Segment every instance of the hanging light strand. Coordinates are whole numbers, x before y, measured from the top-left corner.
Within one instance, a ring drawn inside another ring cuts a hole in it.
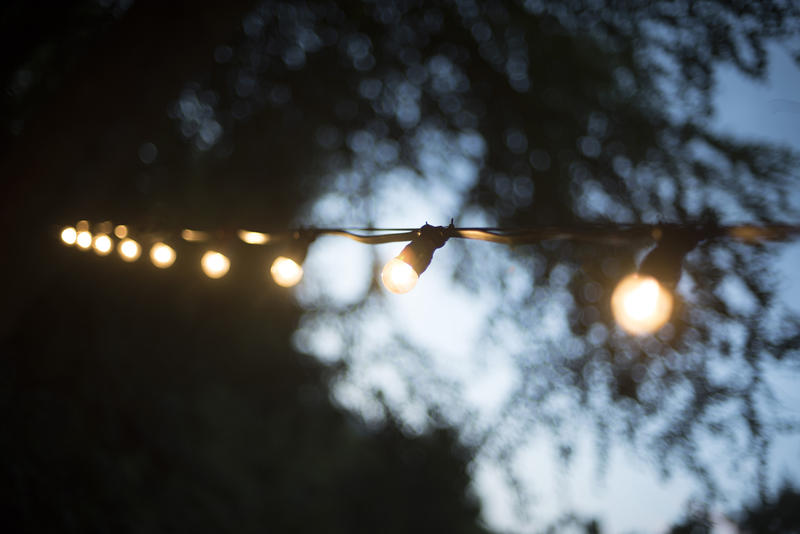
[[[175,249],[181,240],[189,246],[205,246],[214,241],[226,250],[231,249],[234,234],[243,246],[270,246],[277,252],[268,271],[276,284],[283,287],[293,287],[303,278],[303,262],[312,243],[321,236],[339,236],[369,245],[408,242],[406,246],[385,265],[380,277],[388,291],[399,294],[406,293],[415,287],[421,274],[429,267],[435,251],[451,239],[478,240],[513,246],[556,240],[564,240],[621,246],[641,242],[656,243],[643,259],[635,272],[628,275],[616,286],[610,302],[612,313],[622,329],[634,335],[650,335],[666,324],[672,313],[674,291],[680,279],[684,257],[703,240],[726,238],[750,244],[787,240],[800,234],[800,226],[784,224],[763,225],[615,224],[610,223],[519,228],[484,227],[455,227],[452,220],[448,226],[425,225],[419,228],[309,228],[269,233],[240,229],[233,232],[194,230],[138,234],[125,225],[116,225],[112,234],[109,220],[93,227],[84,219],[75,225],[59,228],[59,238],[66,245],[85,250],[93,247],[99,256],[109,255],[114,247],[113,237],[118,238],[117,251],[124,262],[136,262],[144,245],[149,247],[149,257],[155,268],[164,269],[171,267],[179,255]],[[217,250],[207,249],[201,260],[202,271],[211,279],[223,278],[232,266],[229,258]]]

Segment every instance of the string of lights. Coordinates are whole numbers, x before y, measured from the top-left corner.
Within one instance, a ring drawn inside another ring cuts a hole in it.
[[[239,229],[232,232],[183,229],[177,232],[133,232],[125,225],[114,225],[108,221],[93,225],[82,219],[74,226],[61,227],[60,238],[63,244],[107,256],[116,248],[121,259],[127,262],[136,262],[147,245],[151,264],[160,269],[167,269],[176,262],[178,242],[206,244],[208,248],[200,260],[201,269],[211,279],[223,278],[231,268],[231,260],[220,250],[222,243],[234,241],[253,246],[274,245],[276,257],[268,269],[275,283],[283,287],[294,287],[303,277],[303,262],[312,243],[322,235],[339,236],[369,245],[409,242],[382,270],[381,279],[388,291],[398,294],[407,293],[415,287],[419,277],[431,263],[435,251],[444,246],[449,239],[479,240],[513,246],[556,240],[567,240],[619,245],[647,239],[656,245],[641,261],[637,270],[621,280],[611,295],[611,308],[616,320],[625,331],[637,335],[654,333],[670,319],[673,305],[672,293],[680,278],[683,258],[703,240],[725,238],[753,244],[769,241],[783,241],[800,234],[800,226],[783,224],[762,225],[612,224],[591,224],[568,226],[545,226],[530,228],[471,227],[437,226],[426,224],[419,228],[308,228],[269,233]]]

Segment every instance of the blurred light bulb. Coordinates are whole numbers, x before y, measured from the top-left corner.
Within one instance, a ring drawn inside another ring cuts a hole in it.
[[[158,243],[154,244],[150,251],[150,257],[152,262],[156,267],[164,269],[170,267],[174,262],[176,258],[176,253],[171,247],[159,241]]]
[[[77,230],[73,227],[65,227],[61,232],[60,237],[63,243],[70,246],[75,244],[77,239]]]
[[[185,241],[192,242],[198,242],[207,241],[210,237],[207,232],[185,229],[181,231],[181,236]]]
[[[141,253],[141,247],[137,242],[129,238],[121,240],[118,246],[118,251],[122,259],[127,262],[132,262],[137,260]]]
[[[283,256],[279,256],[273,261],[270,271],[271,275],[276,283],[283,287],[291,287],[299,283],[303,276],[303,267],[293,260]]]
[[[93,242],[93,247],[95,251],[99,255],[104,256],[109,254],[113,248],[113,244],[111,239],[108,235],[104,234],[99,234],[94,237]]]
[[[114,229],[114,234],[117,238],[122,239],[126,238],[128,234],[128,230],[127,226],[123,225],[117,225]]]
[[[76,223],[76,228],[78,232],[84,231],[88,231],[89,229],[89,222],[86,220],[81,220]]]
[[[207,251],[203,256],[201,260],[201,266],[205,274],[210,278],[217,279],[226,275],[230,267],[230,261],[227,257],[220,253],[215,251]]]
[[[84,230],[82,231],[78,231],[76,237],[76,243],[79,248],[86,250],[90,248],[93,242],[92,235],[89,231]]]
[[[242,230],[238,230],[238,235],[241,240],[246,243],[251,244],[255,244],[259,245],[267,243],[270,239],[269,235],[264,233],[251,231]]]
[[[634,273],[624,278],[617,286],[612,295],[611,301],[612,311],[616,321],[625,331],[635,335],[643,335],[652,333],[658,330],[669,320],[673,305],[673,296],[653,277]]]
[[[397,294],[402,294],[407,292],[414,288],[418,280],[419,275],[409,264],[396,257],[390,260],[385,266],[381,274],[381,278],[386,288],[390,291]]]

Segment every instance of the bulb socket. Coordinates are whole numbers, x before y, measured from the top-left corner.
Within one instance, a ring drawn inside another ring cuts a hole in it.
[[[422,274],[430,264],[435,250],[442,247],[446,242],[454,229],[452,221],[449,227],[436,227],[426,224],[419,231],[419,235],[401,251],[397,258],[411,266],[418,275]]]
[[[704,238],[699,232],[695,231],[664,231],[655,248],[649,252],[641,262],[638,270],[639,274],[651,276],[657,280],[665,287],[673,291],[677,285],[681,276],[683,261],[686,255],[698,245]]]

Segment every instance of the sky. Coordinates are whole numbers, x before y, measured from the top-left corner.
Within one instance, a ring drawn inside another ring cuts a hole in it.
[[[370,388],[379,388],[412,429],[424,426],[426,409],[414,397],[390,356],[378,357],[393,327],[430,353],[433,369],[419,368],[417,379],[429,378],[427,374],[446,377],[462,386],[468,406],[475,411],[475,427],[490,423],[517,378],[510,358],[517,340],[511,332],[503,348],[482,347],[478,332],[496,303],[491,293],[473,295],[450,279],[458,256],[446,247],[438,252],[432,265],[409,295],[384,295],[384,301],[372,305],[367,319],[359,319],[361,340],[353,347],[329,321],[305,320],[294,339],[299,349],[333,362],[347,354],[353,372],[335,388],[337,400],[368,417],[380,417],[381,412],[369,395]],[[558,459],[557,437],[545,432],[537,432],[513,460],[513,468],[531,498],[528,518],[515,513],[517,500],[498,466],[486,457],[479,457],[474,466],[475,491],[481,496],[486,523],[500,531],[530,532],[569,511],[600,519],[605,533],[659,533],[681,518],[699,487],[689,475],[678,470],[665,480],[643,453],[623,444],[613,445],[606,469],[598,466],[589,421],[572,421],[570,431],[577,437],[574,462],[567,468]],[[765,83],[745,79],[729,67],[719,68],[713,127],[734,137],[783,143],[800,151],[800,101],[795,100],[800,73],[783,49],[771,48],[769,80]],[[428,145],[446,148],[426,155],[426,181],[416,180],[405,171],[392,171],[378,178],[376,190],[384,192],[373,202],[375,225],[387,227],[446,224],[474,180],[476,168],[453,147],[475,142],[463,139],[427,139]],[[322,302],[341,307],[358,301],[368,291],[373,252],[384,262],[400,251],[401,243],[369,248],[334,238],[321,240],[312,247],[306,262],[306,277],[296,292],[300,304],[314,310]],[[771,488],[777,487],[785,476],[800,483],[800,437],[780,438],[771,450]],[[800,312],[800,244],[786,245],[780,260],[781,285],[786,305]],[[345,199],[333,194],[321,197],[312,210],[313,224],[324,225],[348,224],[353,211]],[[721,513],[754,496],[728,475],[725,488],[730,500],[717,506],[717,533],[731,532]],[[793,390],[793,377],[772,373],[779,394],[790,415],[800,412],[800,395]],[[524,275],[512,265],[506,273],[511,284],[530,284]],[[478,213],[456,222],[462,226],[492,224]],[[555,318],[548,331],[566,327]],[[474,243],[475,247],[498,247],[492,244]],[[454,420],[464,415],[454,407]],[[342,183],[353,177],[339,176]],[[493,257],[504,253],[493,249]],[[707,454],[715,454],[709,443]]]

